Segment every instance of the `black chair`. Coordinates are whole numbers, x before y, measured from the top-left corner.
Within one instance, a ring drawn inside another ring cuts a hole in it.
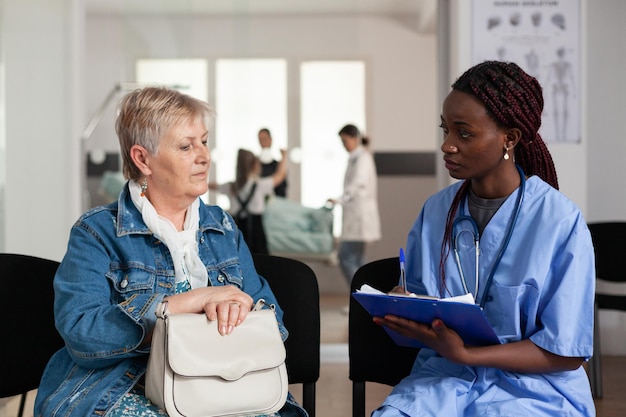
[[[626,275],[623,271],[622,257],[626,252],[626,222],[598,222],[587,224],[590,230],[595,252],[596,272],[596,282],[605,281],[626,284]],[[595,308],[594,342],[594,354],[589,363],[589,370],[592,392],[595,398],[602,398],[602,376],[600,342],[600,328],[597,318],[599,309],[608,309],[626,312],[626,295],[610,294],[596,289]]]
[[[290,384],[303,383],[303,406],[311,417],[315,417],[316,382],[319,378],[320,368],[320,316],[319,289],[316,275],[310,267],[301,261],[288,258],[262,254],[252,254],[257,272],[267,280],[280,305],[284,312],[284,323],[289,332],[289,336],[285,343],[286,351],[286,364]]]
[[[353,385],[353,394],[352,405],[353,417],[365,417],[365,382],[375,382],[393,386],[409,374],[419,349],[399,346],[395,344],[386,332],[380,327],[374,324],[371,315],[351,296],[349,310],[349,377]],[[400,274],[399,257],[378,260],[367,264],[358,269],[353,278],[351,286],[351,292],[356,291],[365,283],[386,293],[398,284]]]
[[[44,369],[51,356],[65,344],[55,328],[53,309],[54,294],[53,289],[53,279],[59,263],[54,261],[26,255],[1,253],[0,258],[0,282],[7,295],[3,297],[2,306],[3,316],[0,322],[0,331],[3,341],[0,345],[1,368],[0,375],[0,398],[21,395],[18,417],[23,415],[27,393],[38,387]]]

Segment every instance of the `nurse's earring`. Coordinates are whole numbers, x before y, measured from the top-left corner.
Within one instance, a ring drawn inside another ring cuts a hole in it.
[[[144,197],[148,187],[147,180],[148,179],[144,178],[140,185],[141,189],[141,196]]]
[[[504,160],[509,160],[510,158],[508,151],[509,151],[509,148],[505,146],[505,151],[504,156]]]

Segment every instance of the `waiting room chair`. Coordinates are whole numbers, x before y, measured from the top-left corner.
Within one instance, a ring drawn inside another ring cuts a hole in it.
[[[303,383],[303,400],[302,405],[311,417],[315,417],[316,383],[319,378],[320,370],[320,313],[319,290],[317,279],[313,270],[303,262],[294,259],[262,254],[253,254],[253,259],[257,272],[267,280],[280,305],[284,312],[284,323],[289,332],[289,336],[285,343],[286,351],[286,365],[290,384]]]
[[[373,323],[372,316],[351,296],[349,310],[349,378],[352,382],[353,386],[352,413],[353,417],[365,417],[365,382],[375,382],[393,386],[409,374],[419,349],[397,346],[383,328]],[[366,283],[375,288],[384,292],[388,292],[398,284],[400,275],[399,258],[395,257],[370,262],[358,269],[353,278],[350,292],[354,292]]]
[[[622,257],[626,252],[626,222],[597,222],[588,224],[594,246],[596,267],[596,284],[606,281],[614,284],[618,283],[626,284],[626,274],[623,269]],[[612,294],[606,291],[596,289],[595,308],[594,341],[594,354],[589,363],[589,370],[591,386],[594,397],[599,399],[603,397],[600,340],[600,326],[598,320],[598,310],[606,309],[626,312],[626,295]]]
[[[55,328],[53,309],[54,296],[53,289],[53,279],[59,264],[59,262],[26,255],[0,253],[0,283],[6,294],[2,302],[2,320],[0,320],[0,333],[3,341],[0,345],[1,368],[0,375],[0,398],[21,395],[18,417],[23,416],[27,392],[38,387],[44,369],[51,356],[65,344]]]

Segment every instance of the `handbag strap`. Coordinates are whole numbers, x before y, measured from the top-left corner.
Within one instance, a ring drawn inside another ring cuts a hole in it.
[[[156,314],[157,318],[164,319],[167,317],[167,312],[168,302],[169,301],[165,300],[158,304],[155,311],[155,316]]]
[[[263,307],[267,305],[272,311],[275,311],[276,306],[273,304],[269,304],[269,306],[263,298],[261,298],[256,302],[254,308],[253,307],[252,311],[258,311],[263,309]]]

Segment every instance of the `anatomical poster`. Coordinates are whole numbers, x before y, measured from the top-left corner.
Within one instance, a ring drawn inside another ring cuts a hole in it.
[[[501,60],[514,62],[538,79],[543,88],[544,104],[540,133],[545,142],[579,143],[581,139],[581,45],[580,0],[473,0],[472,11],[472,60],[474,64],[487,60]]]

